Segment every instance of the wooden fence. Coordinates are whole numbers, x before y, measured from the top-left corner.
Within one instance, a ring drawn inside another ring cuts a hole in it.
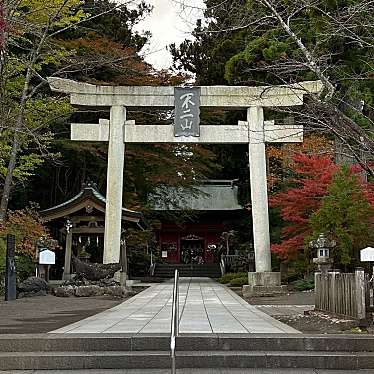
[[[337,271],[325,273],[315,273],[315,309],[342,316],[363,320],[367,318],[367,298],[368,286],[363,269],[359,268],[353,273],[341,273]]]

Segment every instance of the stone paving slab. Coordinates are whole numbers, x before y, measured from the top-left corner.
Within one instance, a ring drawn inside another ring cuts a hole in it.
[[[253,333],[298,333],[300,332],[276,320],[254,306],[248,303],[228,288],[208,278],[180,278],[179,295],[180,334],[203,333],[240,333],[244,334]],[[51,332],[54,333],[132,333],[137,334],[160,333],[170,333],[173,282],[169,281],[161,284],[154,285],[128,300],[108,310]]]

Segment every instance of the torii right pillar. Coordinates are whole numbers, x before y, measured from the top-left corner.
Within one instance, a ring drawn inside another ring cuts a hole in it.
[[[248,272],[248,285],[243,286],[243,296],[247,297],[272,295],[286,292],[286,286],[281,286],[281,276],[280,272],[272,272],[271,263],[270,238],[269,225],[267,184],[267,171],[265,147],[265,126],[263,108],[259,106],[247,108],[247,114],[249,145],[249,162],[250,176],[251,198],[251,206],[253,225],[253,236],[255,255],[256,272]]]

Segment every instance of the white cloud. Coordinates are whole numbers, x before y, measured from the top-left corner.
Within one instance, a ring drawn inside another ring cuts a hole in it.
[[[142,52],[145,56],[145,60],[150,63],[156,68],[169,68],[172,62],[172,58],[166,47],[172,43],[180,44],[183,40],[192,38],[191,34],[197,19],[203,17],[202,11],[198,9],[204,6],[202,0],[192,0],[186,1],[189,7],[183,7],[181,3],[170,0],[147,0],[154,8],[152,14],[137,26],[138,31],[142,30],[151,32],[153,36],[149,46],[148,44]]]

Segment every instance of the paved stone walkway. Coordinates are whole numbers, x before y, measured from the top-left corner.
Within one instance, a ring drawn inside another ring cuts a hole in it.
[[[276,320],[248,303],[228,288],[208,278],[180,278],[180,297],[180,333],[298,333],[300,332]],[[130,299],[108,310],[54,331],[54,333],[137,333],[141,334],[156,333],[170,333],[172,294],[173,285],[171,281],[153,286]]]

